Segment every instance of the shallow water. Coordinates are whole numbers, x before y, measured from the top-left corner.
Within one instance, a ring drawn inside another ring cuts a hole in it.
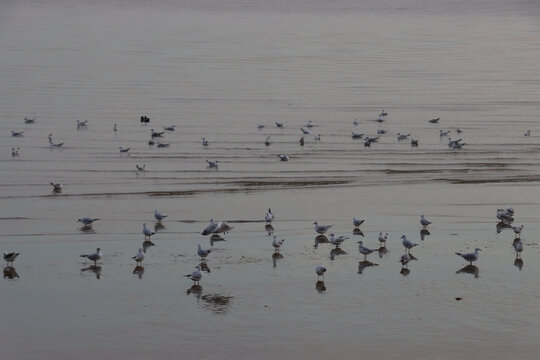
[[[538,244],[540,206],[535,198],[540,177],[538,136],[540,28],[533,3],[502,4],[478,1],[461,8],[453,2],[435,3],[425,9],[420,2],[347,4],[277,3],[175,3],[164,1],[145,4],[24,1],[3,6],[0,16],[0,90],[2,109],[0,125],[0,249],[21,252],[15,263],[16,277],[0,281],[4,325],[0,331],[4,353],[13,358],[160,358],[173,356],[187,359],[350,358],[359,354],[389,359],[424,358],[536,358],[538,331],[536,309],[539,249]],[[495,209],[510,205],[516,210],[516,224],[525,224],[523,262],[515,262],[512,230],[496,231]],[[131,259],[142,244],[142,223],[154,226],[153,209],[168,214],[140,270]],[[329,244],[315,244],[313,221],[334,225],[335,234],[350,236],[337,256]],[[191,289],[191,281],[181,276],[194,270],[197,244],[213,248],[199,289]],[[367,257],[375,266],[363,267],[356,240],[376,248],[378,231],[389,232],[388,252]],[[199,235],[210,218],[229,221],[234,228],[221,243]],[[418,243],[407,275],[401,274],[401,233]],[[273,234],[286,239],[278,260],[263,220],[269,206],[276,215]],[[158,130],[173,123],[178,127],[163,137],[171,146],[160,149],[147,145],[151,128]],[[476,273],[458,272],[468,264],[453,253],[470,251],[481,247]],[[381,128],[389,131],[369,148],[351,137],[351,131],[373,135]],[[105,256],[95,273],[79,255],[91,252],[101,246]],[[467,145],[461,150],[450,150],[438,130],[451,130],[451,138],[463,138]],[[83,216],[100,217],[91,231],[80,231],[76,220]],[[431,220],[430,234],[421,241],[419,219],[421,213]],[[328,268],[322,293],[313,268],[322,263]],[[353,234],[352,217],[366,218],[362,236]],[[395,138],[399,131],[421,140],[418,148]],[[310,119],[315,125],[300,147],[300,130]],[[50,132],[63,148],[50,148],[46,138]],[[63,192],[55,194],[48,182],[63,182]],[[221,161],[218,170],[206,168],[205,159]],[[390,113],[382,124],[375,121],[382,108]],[[77,130],[75,120],[89,120],[87,128]],[[140,126],[140,115],[150,116],[150,126]],[[10,130],[25,131],[23,138],[11,138]],[[36,116],[36,124],[24,125],[23,118]],[[11,157],[11,147],[20,147],[20,157]],[[280,162],[277,153],[289,154],[289,162]],[[131,147],[128,154],[119,155],[118,146]],[[146,164],[147,172],[137,172],[135,165]],[[429,119],[441,116],[440,124],[428,124]],[[210,140],[207,149],[201,145],[201,136]],[[274,121],[285,122],[285,129],[276,128]]]

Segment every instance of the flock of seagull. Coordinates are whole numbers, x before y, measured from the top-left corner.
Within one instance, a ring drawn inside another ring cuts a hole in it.
[[[505,209],[497,209],[497,216],[498,222],[497,227],[498,232],[505,228],[510,228],[517,234],[513,244],[518,259],[523,249],[523,244],[519,236],[524,226],[512,226],[514,219],[514,211],[510,206]],[[319,235],[316,239],[316,243],[328,242],[335,246],[335,253],[339,253],[340,245],[349,238],[330,233],[328,239],[325,235],[333,225],[322,225],[314,221],[315,231]],[[233,228],[224,221],[216,222],[212,219],[209,224],[200,234],[205,235],[212,235],[211,242],[220,240],[219,234],[229,232]],[[132,258],[139,267],[145,258],[148,248],[155,245],[150,239],[156,233],[143,224],[144,241],[142,246]],[[202,277],[202,272],[207,256],[212,252],[202,248],[199,243],[197,253],[201,261],[194,272],[184,275],[198,285]],[[399,259],[404,274],[408,273],[407,268],[409,262],[415,259],[409,250],[418,245],[408,239],[405,235],[401,235],[401,242],[406,252]],[[374,249],[365,246],[363,241],[358,241],[358,252],[364,256],[364,262],[367,262],[367,256],[374,252],[386,249],[386,243],[389,237],[388,233],[379,232],[380,248]],[[159,147],[168,147],[168,143],[153,140],[162,137],[166,131],[175,131],[175,125],[165,126],[163,131],[150,130],[150,136],[149,145],[155,145]],[[383,129],[379,129],[376,136],[368,136],[360,133],[352,132],[352,139],[363,139],[366,147],[379,140],[380,136],[388,132]],[[14,272],[13,263],[20,253],[14,252],[4,252],[4,260],[8,263],[4,273]],[[480,248],[475,248],[474,252],[468,253],[455,252],[472,266],[473,262],[478,260]],[[94,272],[97,267],[97,263],[104,257],[100,247],[95,253],[79,255],[94,262]],[[99,218],[82,217],[77,220],[84,225],[81,230],[92,230],[92,225]],[[300,139],[300,145],[304,145],[304,136],[311,134],[311,129],[315,126],[310,119],[304,127],[300,128],[303,135]],[[448,145],[451,149],[460,149],[466,144],[460,139],[453,139],[449,138]],[[273,236],[272,245],[277,256],[285,240]],[[421,235],[429,234],[427,228],[431,223],[421,214],[420,221],[422,228]],[[366,220],[353,218],[354,234],[362,234],[359,228]],[[326,268],[320,264],[315,267],[315,272],[319,280],[325,276]],[[167,216],[162,214],[156,208],[154,215],[156,221],[159,226]],[[52,132],[48,136],[49,146],[54,147],[62,147],[64,142],[54,142]],[[54,192],[62,192],[63,184],[58,182],[50,182]],[[264,220],[270,226],[275,217],[269,208]],[[206,160],[208,168],[218,168],[219,160]],[[77,129],[86,128],[89,120],[82,121],[76,120]],[[384,109],[379,115],[376,121],[382,123],[388,114]],[[397,133],[397,140],[401,141],[409,138],[411,134]],[[10,131],[13,137],[24,137],[24,131]],[[439,130],[440,138],[449,136],[450,130]],[[141,115],[141,124],[146,125],[150,122],[150,118]],[[277,154],[281,161],[287,161],[291,158],[286,154]],[[35,118],[24,118],[24,124],[35,124]],[[202,145],[206,147],[210,145],[208,139],[202,136]],[[130,148],[119,146],[120,153],[128,153]],[[146,164],[136,166],[137,171],[146,171]],[[19,148],[12,148],[12,156],[19,156]],[[411,146],[418,146],[418,139],[411,138]],[[267,136],[264,143],[267,147],[271,144],[270,136]],[[428,120],[429,123],[438,123],[441,117]],[[279,122],[274,123],[279,128],[283,128],[285,123]],[[314,137],[315,141],[320,141],[320,133]],[[115,122],[113,129],[115,133],[119,130]],[[524,135],[529,137],[531,133],[529,129]],[[359,121],[355,119],[352,125],[358,125]],[[263,129],[265,125],[259,124],[258,129]],[[457,128],[456,132],[461,134],[462,130]]]

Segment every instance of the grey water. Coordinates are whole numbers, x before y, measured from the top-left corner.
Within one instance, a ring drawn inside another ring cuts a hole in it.
[[[49,1],[26,0],[0,3],[0,250],[21,252],[0,283],[3,325],[0,334],[3,355],[19,359],[98,358],[271,359],[380,357],[384,359],[491,358],[535,359],[539,334],[536,310],[538,267],[540,152],[540,22],[537,1],[397,1],[263,1]],[[512,229],[497,229],[496,209],[510,205],[516,210],[515,225],[524,224],[522,261],[515,260]],[[316,239],[313,221],[333,225],[332,232],[349,237],[338,251]],[[234,228],[216,243],[200,234],[211,218],[229,222]],[[198,266],[197,244],[212,249],[199,288],[184,276]],[[372,253],[366,264],[355,243],[360,239],[370,248],[378,247],[378,232],[390,233],[386,252]],[[132,259],[143,242],[142,223],[156,230],[141,269]],[[398,261],[403,251],[399,238],[403,234],[418,244],[405,272]],[[176,131],[164,133],[165,148],[148,145],[150,131],[176,124]],[[388,132],[369,147],[351,137],[352,131],[374,137],[381,128]],[[454,253],[471,251],[476,247],[483,249],[474,269]],[[99,246],[105,255],[98,267],[78,255],[93,252]],[[440,130],[467,144],[460,150],[451,150]],[[263,220],[269,207],[276,214],[271,235]],[[81,229],[78,217],[100,217],[90,229]],[[279,256],[273,254],[272,234],[285,239]],[[396,139],[399,132],[420,140],[417,148]],[[328,268],[323,284],[318,283],[314,269],[320,263]],[[420,232],[420,213],[432,221],[428,234]],[[361,234],[353,232],[352,217],[365,218]],[[154,209],[169,216],[155,228]],[[47,137],[50,133],[63,147],[50,148]],[[54,193],[50,182],[63,182],[62,192]],[[205,160],[220,161],[217,169],[208,168]],[[388,114],[382,123],[376,121],[383,108]],[[289,154],[290,160],[282,163],[276,154]],[[151,118],[149,125],[139,123],[142,114]],[[87,127],[77,128],[76,120],[88,120]],[[310,135],[300,133],[311,120]],[[37,118],[34,124],[24,124],[24,117]],[[11,137],[11,131],[24,131],[23,137]],[[11,148],[19,148],[19,156],[11,156]],[[438,125],[427,121],[441,116]],[[119,146],[131,148],[121,155]]]

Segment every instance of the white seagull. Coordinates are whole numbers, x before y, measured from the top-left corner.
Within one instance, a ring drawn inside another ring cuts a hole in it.
[[[386,244],[386,242],[389,237],[389,234],[387,233],[384,234],[381,232],[380,231],[378,239],[381,244],[384,243],[385,246]]]
[[[478,251],[481,251],[481,249],[477,248],[474,249],[476,250],[472,253],[463,254],[458,252],[454,253],[457,255],[461,256],[462,258],[470,263],[471,266],[472,264],[472,262],[477,260],[478,258]]]
[[[202,140],[202,145],[204,146],[208,146],[209,144],[208,140],[207,139],[203,137]]]
[[[90,259],[88,260],[94,261],[94,265],[96,265],[97,261],[101,260],[103,256],[103,255],[100,248],[97,248],[96,252],[92,254],[80,255],[80,257],[84,257]]]
[[[406,250],[405,249],[406,253],[408,250],[410,253],[410,249],[413,247],[417,246],[419,244],[413,243],[407,239],[405,235],[403,235],[401,236],[402,244]]]
[[[280,159],[282,161],[288,161],[290,159],[288,155],[282,154],[277,154],[277,155]]]
[[[520,255],[523,250],[523,244],[521,240],[517,241],[516,240],[513,244],[513,246],[516,252],[517,257],[519,258],[522,255]]]
[[[146,240],[146,238],[150,239],[151,236],[155,234],[154,232],[147,227],[145,223],[144,222],[142,233],[144,234],[145,238]]]
[[[157,211],[157,209],[155,209],[154,216],[158,223],[160,223],[163,219],[167,217],[167,215],[165,215]]]
[[[373,252],[378,251],[378,249],[370,249],[364,246],[363,245],[363,241],[358,241],[359,246],[358,249],[360,253],[364,255],[364,261],[368,260],[367,259],[367,255],[371,254]]]
[[[424,215],[421,215],[420,223],[423,227],[424,228],[425,228],[433,222],[427,221],[429,220],[425,219]]]
[[[202,278],[202,274],[200,265],[197,265],[196,268],[197,270],[190,274],[185,275],[183,276],[187,277],[193,281],[195,282],[193,283],[199,284],[199,282]]]
[[[197,254],[201,259],[201,261],[205,261],[205,260],[208,255],[212,250],[208,249],[206,250],[202,248],[200,244],[198,244],[197,249]]]
[[[322,265],[317,265],[315,270],[317,275],[318,275],[318,279],[322,276],[324,280],[324,275],[327,269]]]
[[[313,224],[315,225],[315,231],[320,234],[323,234],[327,232],[333,225],[319,225],[317,221],[316,220]]]
[[[83,224],[89,226],[87,225],[91,225],[96,221],[100,219],[98,218],[82,217],[77,220],[77,222],[81,222]]]
[[[275,252],[279,252],[279,249],[283,244],[285,240],[283,239],[277,240],[277,238],[274,234],[272,244],[275,249]]]
[[[512,226],[512,228],[517,237],[520,237],[520,234],[524,226],[523,223],[522,225],[518,227],[519,226]]]
[[[201,233],[203,235],[208,235],[213,233],[213,232],[216,228],[218,224],[219,223],[214,222],[213,218],[212,220],[211,218],[210,223]]]
[[[265,217],[266,224],[267,223],[271,223],[274,219],[274,214],[272,213],[270,208],[269,207],[268,212]]]
[[[17,257],[20,253],[10,252],[5,252],[4,250],[3,255],[3,257],[6,262],[8,267],[10,262],[13,267],[13,262]]]
[[[48,140],[51,147],[60,147],[63,145],[63,141],[62,143],[54,143],[52,139],[52,135],[54,134],[50,133],[48,136]]]
[[[220,221],[216,226],[212,233],[214,234],[223,233],[225,234],[226,233],[233,228],[225,222],[224,221]]]
[[[330,238],[329,239],[331,243],[337,247],[339,247],[348,237],[343,236],[335,237],[334,233],[330,234]]]
[[[403,140],[409,137],[411,135],[409,134],[405,134],[397,133],[397,140]]]
[[[143,261],[145,257],[145,253],[143,249],[139,247],[138,252],[134,257],[133,255],[132,259],[135,259],[138,266]]]
[[[310,133],[311,132],[302,128],[300,128],[300,129],[304,135],[309,135]]]
[[[359,219],[353,218],[353,223],[354,227],[358,228],[361,225],[366,221],[363,219]]]

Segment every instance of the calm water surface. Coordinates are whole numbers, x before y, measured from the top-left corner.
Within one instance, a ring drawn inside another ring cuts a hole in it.
[[[0,18],[0,249],[22,253],[14,264],[18,276],[0,282],[3,325],[0,334],[3,354],[16,359],[100,358],[273,359],[377,357],[387,359],[450,359],[536,358],[540,333],[536,302],[539,296],[539,202],[540,26],[535,2],[508,3],[480,1],[464,5],[438,1],[426,8],[421,2],[392,3],[376,2],[322,4],[310,2],[155,2],[143,4],[56,1],[51,4],[24,1],[1,5]],[[496,231],[496,208],[513,205],[525,246],[522,262],[515,261],[512,230]],[[142,244],[142,223],[154,226],[153,209],[168,214],[140,270],[131,258]],[[329,244],[315,242],[314,220],[333,225],[335,234],[349,236],[338,255]],[[181,275],[194,271],[197,244],[212,248],[199,290]],[[229,221],[234,229],[214,244],[200,234],[210,218]],[[379,230],[390,234],[386,253],[369,255],[372,266],[364,266],[355,241],[377,248]],[[275,214],[274,235],[287,239],[277,260],[263,220],[269,206]],[[418,243],[407,275],[400,270],[401,234]],[[149,147],[150,130],[173,124],[178,127],[164,136],[169,148]],[[459,271],[468,264],[453,253],[470,251],[482,248],[476,274]],[[389,131],[369,148],[351,137],[351,131],[374,136],[379,128]],[[79,256],[98,247],[105,253],[98,272]],[[441,129],[467,143],[461,151],[450,150]],[[82,216],[100,217],[91,231],[81,231],[75,220]],[[313,269],[318,263],[327,266],[323,292]],[[352,217],[366,218],[362,236],[353,234]],[[417,148],[396,140],[398,131],[421,141]],[[420,213],[434,222],[421,241]],[[300,147],[301,130],[310,119],[315,125]],[[63,182],[63,193],[54,194],[48,182]],[[50,132],[63,148],[49,148],[47,138]],[[219,170],[208,169],[204,160],[220,160]],[[382,108],[390,113],[382,124],[375,121]],[[152,118],[148,127],[139,124],[141,114]],[[88,120],[88,128],[77,130],[76,120]],[[24,117],[37,117],[36,124],[24,125]],[[24,131],[23,138],[12,138],[10,130]],[[11,147],[20,147],[20,157],[11,157]],[[290,162],[278,161],[280,152],[291,156]],[[131,147],[128,154],[119,155],[118,146]],[[146,164],[147,172],[136,172],[135,165]],[[429,124],[427,120],[441,116],[440,124]],[[201,136],[209,139],[208,148],[201,146]],[[263,145],[269,135],[273,144]]]

